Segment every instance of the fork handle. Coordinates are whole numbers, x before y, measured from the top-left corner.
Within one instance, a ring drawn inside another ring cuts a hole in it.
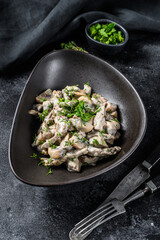
[[[142,162],[142,165],[150,172],[151,169],[156,166],[156,167],[160,166],[160,144],[157,145],[157,146],[152,152],[146,160]]]
[[[160,189],[160,175],[158,176],[157,176],[152,179],[146,183],[146,185],[149,189],[151,193],[152,193],[157,190]]]

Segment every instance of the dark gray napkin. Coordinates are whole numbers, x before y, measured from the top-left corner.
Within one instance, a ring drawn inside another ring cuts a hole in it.
[[[121,24],[128,30],[138,30],[160,33],[160,1],[156,0],[151,1],[139,0],[130,1],[106,0],[101,0],[97,1],[91,0],[33,0],[26,1],[20,0],[0,0],[0,51],[1,55],[0,62],[0,70],[14,64],[19,64],[28,59],[43,46],[47,46],[47,44],[52,43],[54,49],[54,42],[61,41],[74,30],[80,27],[82,23],[86,24],[94,20],[101,18],[108,18]]]

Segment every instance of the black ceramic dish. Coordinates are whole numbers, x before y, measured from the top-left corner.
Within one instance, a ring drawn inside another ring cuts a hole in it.
[[[113,55],[119,53],[125,46],[128,40],[128,33],[122,26],[117,23],[116,24],[115,28],[123,33],[124,37],[124,42],[116,45],[112,44],[108,44],[100,43],[100,42],[93,39],[89,34],[89,28],[93,25],[99,23],[101,24],[112,23],[113,21],[106,19],[100,19],[95,21],[90,24],[87,25],[85,29],[85,33],[87,40],[88,44],[97,52],[98,52],[104,55],[104,54],[108,54]]]
[[[136,91],[125,77],[113,67],[104,61],[89,54],[70,50],[60,50],[47,55],[41,59],[32,72],[23,91],[17,107],[13,122],[9,146],[9,159],[12,170],[17,177],[24,182],[35,185],[45,186],[62,185],[77,182],[88,179],[108,171],[109,170],[121,163],[130,156],[140,143],[144,135],[146,127],[146,113],[142,102]],[[60,167],[56,167],[52,174],[47,176],[47,169],[42,166],[38,166],[38,161],[29,157],[37,150],[32,148],[33,137],[40,125],[39,121],[27,113],[32,107],[36,95],[48,88],[55,89],[61,89],[68,85],[72,85],[79,84],[81,88],[88,80],[94,91],[101,94],[112,102],[118,104],[119,109],[119,113],[122,129],[122,135],[121,140],[118,144],[122,147],[122,151],[117,155],[111,158],[98,162],[96,166],[83,167],[81,173],[68,172],[65,165],[61,165]]]

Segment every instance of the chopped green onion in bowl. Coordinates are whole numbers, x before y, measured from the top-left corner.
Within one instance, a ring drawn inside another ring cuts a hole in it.
[[[112,23],[97,23],[92,25],[89,29],[89,33],[90,37],[99,42],[105,44],[111,44],[116,45],[124,42],[125,40],[124,34],[117,28],[115,23],[111,22]]]

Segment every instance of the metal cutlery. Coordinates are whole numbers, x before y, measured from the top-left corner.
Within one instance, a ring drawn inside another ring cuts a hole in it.
[[[152,193],[156,191],[160,186],[160,176],[158,176],[153,179],[149,181],[144,185],[146,186],[142,189],[138,190],[129,197],[122,201],[115,199],[105,204],[101,207],[96,210],[89,219],[90,220],[85,219],[78,223],[75,227],[70,233],[70,239],[73,240],[82,240],[86,238],[90,233],[92,230],[114,217],[126,212],[125,205],[132,201],[133,201],[143,196],[148,192]]]
[[[114,199],[121,201],[125,199],[128,196],[143,183],[150,177],[151,170],[156,167],[160,165],[160,145],[158,145],[156,149],[155,149],[150,157],[137,166],[126,176],[123,179],[113,191],[100,206],[100,207],[88,216],[78,223],[75,226],[71,231],[69,235],[71,240],[72,239],[77,239],[72,237],[74,236],[75,238],[75,233],[77,229],[77,228],[81,227],[81,226],[84,222],[85,224],[92,221],[92,217],[99,213],[99,211],[107,206],[108,206],[110,211],[109,215],[110,214],[113,214],[112,211],[113,209],[111,205],[109,206],[108,203],[109,202]],[[95,225],[95,227],[90,229],[91,230],[87,232],[87,236],[91,233],[94,228],[98,226],[103,223],[103,220],[106,221],[102,215],[101,218],[95,223],[99,224],[99,225]],[[114,216],[119,215],[116,211],[114,214],[117,214]]]

